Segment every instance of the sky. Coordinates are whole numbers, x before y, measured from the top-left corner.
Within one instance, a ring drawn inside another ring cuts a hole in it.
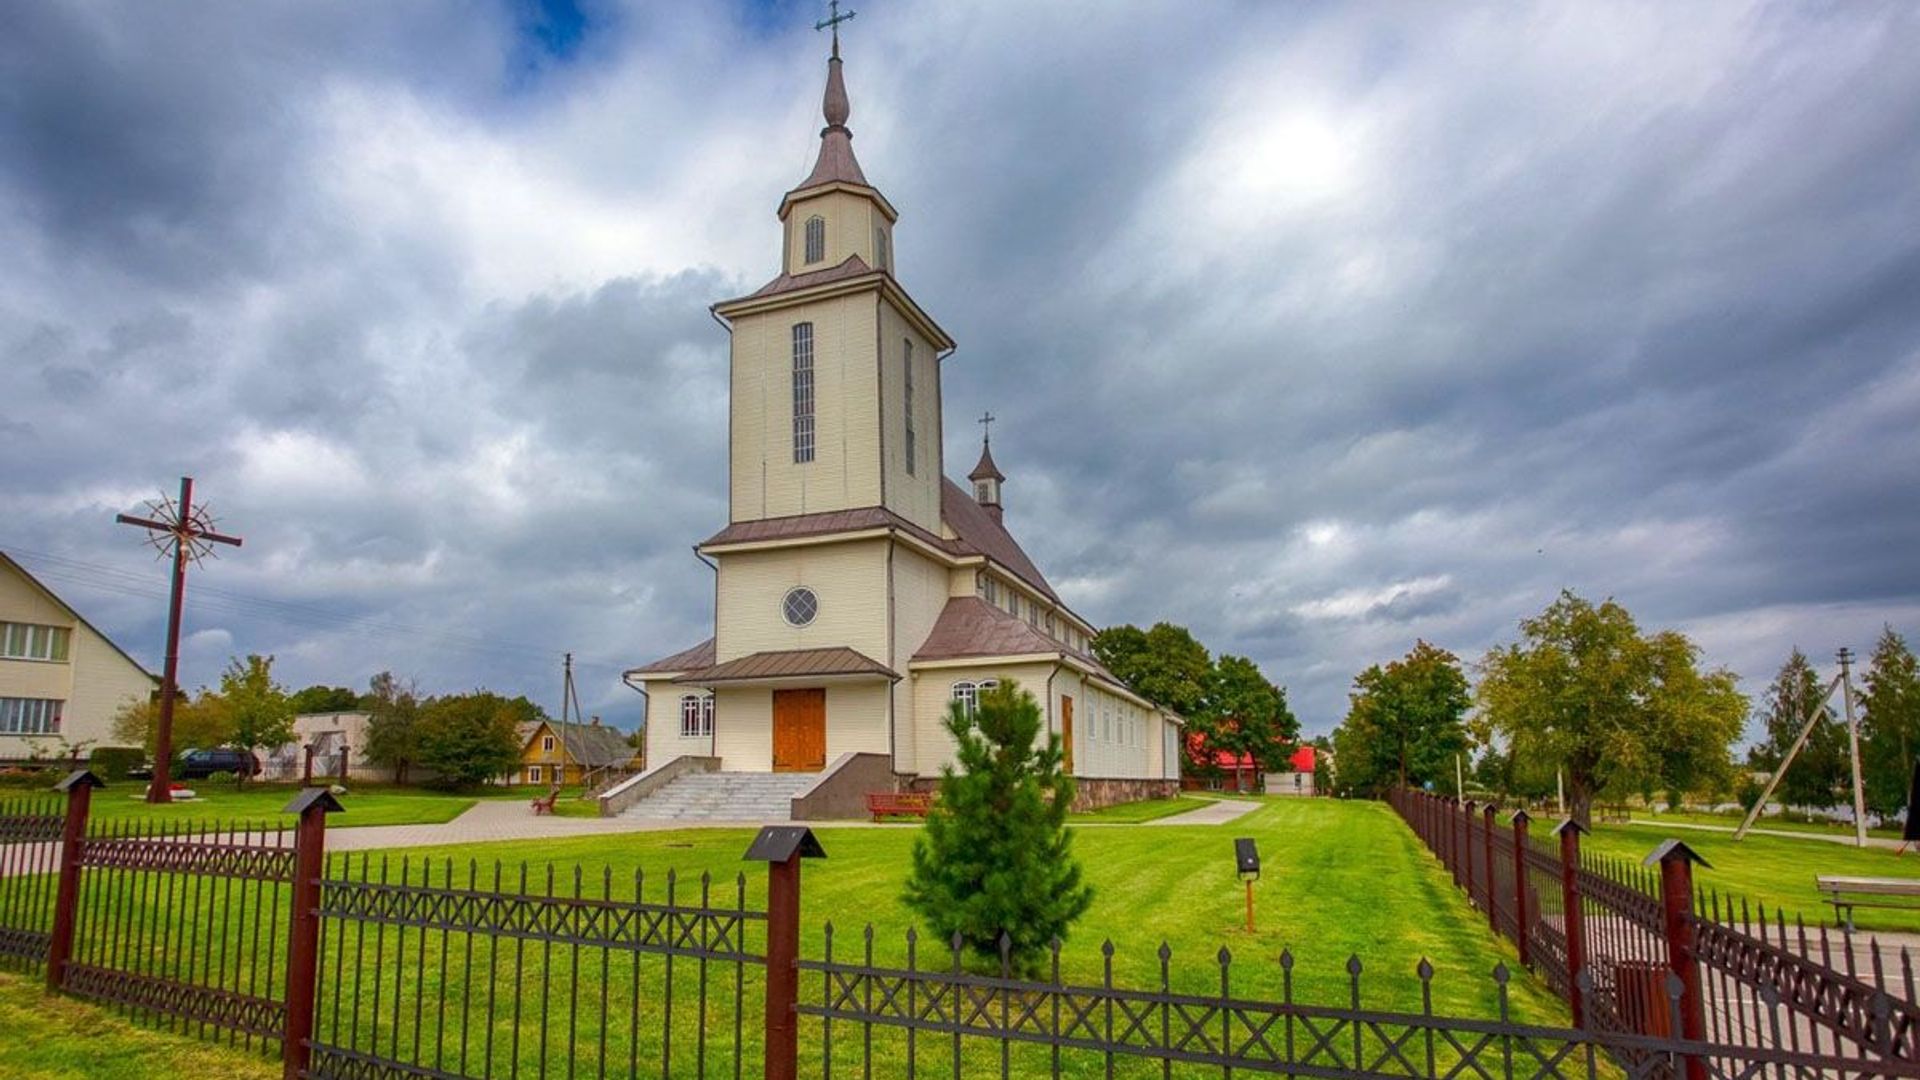
[[[1869,649],[1885,624],[1920,638],[1920,6],[1902,3],[866,3],[843,37],[855,146],[867,175],[901,211],[894,252],[903,284],[962,345],[944,365],[947,474],[963,475],[977,455],[976,415],[991,409],[1009,524],[1071,607],[1098,625],[1171,621],[1264,667],[1312,734],[1339,723],[1354,673],[1428,639],[1473,662],[1564,589],[1623,602],[1647,629],[1680,628],[1756,694],[1795,645],[1829,670],[1835,648]],[[725,525],[726,335],[705,310],[778,272],[777,201],[812,166],[824,73],[823,3],[410,2],[405,4],[52,0],[13,8],[0,58],[0,545],[156,671],[164,637],[165,572],[138,532],[112,522],[192,475],[223,528],[246,539],[192,575],[182,682],[212,683],[229,654],[271,653],[283,682],[355,685],[388,668],[437,693],[486,685],[558,708],[562,652],[574,654],[585,709],[631,727],[642,705],[618,674],[709,634],[712,578],[690,546]]]

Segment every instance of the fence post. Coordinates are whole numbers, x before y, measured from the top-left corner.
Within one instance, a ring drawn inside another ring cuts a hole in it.
[[[826,857],[812,831],[804,826],[764,826],[745,855],[745,860],[768,862],[769,877],[767,916],[764,1066],[764,1080],[797,1080],[798,999],[798,951],[801,895],[800,882],[801,859]]]
[[[1471,859],[1469,853],[1470,830],[1473,808],[1472,801],[1457,797],[1450,809],[1450,814],[1453,819],[1449,827],[1452,869],[1456,886],[1463,888],[1471,900]]]
[[[1499,931],[1497,914],[1494,835],[1496,820],[1496,808],[1490,800],[1485,805],[1483,811],[1483,827],[1485,894],[1486,908],[1490,927],[1497,935]]]
[[[302,786],[311,786],[312,780],[314,749],[313,744],[309,742],[303,746],[304,756]]]
[[[1529,817],[1523,806],[1511,816],[1514,850],[1514,896],[1516,927],[1516,941],[1520,963],[1524,966],[1532,968],[1527,899],[1528,879],[1526,859]]]
[[[1566,941],[1568,996],[1574,1027],[1585,1027],[1584,995],[1578,983],[1579,976],[1586,966],[1582,903],[1578,888],[1578,868],[1580,856],[1579,834],[1584,830],[1573,818],[1567,818],[1552,830],[1560,838],[1561,896],[1563,916],[1563,930]]]
[[[298,1080],[311,1064],[311,1044],[317,998],[320,883],[324,866],[325,814],[344,809],[326,788],[307,788],[286,807],[284,812],[297,815],[288,951],[284,998],[286,1022],[283,1037],[283,1080]]]
[[[1680,1037],[1690,1041],[1702,1041],[1705,1037],[1704,1013],[1699,968],[1695,953],[1695,937],[1692,913],[1692,864],[1709,865],[1681,841],[1669,838],[1647,856],[1642,865],[1659,865],[1661,898],[1669,968],[1680,980]],[[1705,1080],[1707,1074],[1704,1059],[1690,1055],[1686,1059],[1687,1080]]]
[[[58,867],[53,922],[47,957],[47,985],[49,990],[58,990],[63,986],[66,968],[72,953],[77,923],[80,860],[90,808],[91,790],[105,785],[87,769],[77,769],[57,784],[55,790],[66,794],[67,800]]]

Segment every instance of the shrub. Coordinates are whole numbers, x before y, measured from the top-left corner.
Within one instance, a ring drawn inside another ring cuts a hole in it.
[[[951,764],[943,768],[939,798],[915,844],[904,900],[945,942],[957,933],[976,956],[997,961],[1003,934],[1009,942],[1012,965],[1024,974],[1037,970],[1052,941],[1062,937],[1091,904],[1092,892],[1070,850],[1071,836],[1064,825],[1074,792],[1073,780],[1063,772],[1060,738],[1052,733],[1040,744],[1041,712],[1033,696],[1010,682],[982,693],[971,717],[958,701],[951,706],[945,725],[956,741],[959,772]]]
[[[89,767],[96,776],[107,783],[127,781],[129,770],[144,764],[147,758],[146,752],[139,747],[100,747],[93,750],[89,758]]]

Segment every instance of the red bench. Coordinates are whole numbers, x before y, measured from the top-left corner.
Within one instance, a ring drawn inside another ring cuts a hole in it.
[[[556,788],[550,791],[545,797],[533,800],[531,806],[535,815],[549,814],[553,812],[560,790]]]
[[[876,792],[866,794],[866,802],[873,821],[877,822],[888,816],[925,817],[930,810],[935,797],[928,793],[902,793]]]

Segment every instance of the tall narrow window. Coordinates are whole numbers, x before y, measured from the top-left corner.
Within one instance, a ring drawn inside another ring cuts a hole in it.
[[[909,475],[914,475],[916,470],[917,442],[914,418],[914,352],[911,338],[904,341],[904,372],[905,440],[906,470]]]
[[[808,463],[814,461],[815,451],[813,343],[813,327],[811,323],[797,323],[792,329],[793,459],[794,463]]]
[[[809,264],[821,261],[825,258],[825,222],[821,216],[812,216],[806,222],[804,228],[804,240],[805,262]]]
[[[876,226],[874,236],[874,249],[877,269],[890,270],[890,254],[888,244],[888,237],[883,227]]]

